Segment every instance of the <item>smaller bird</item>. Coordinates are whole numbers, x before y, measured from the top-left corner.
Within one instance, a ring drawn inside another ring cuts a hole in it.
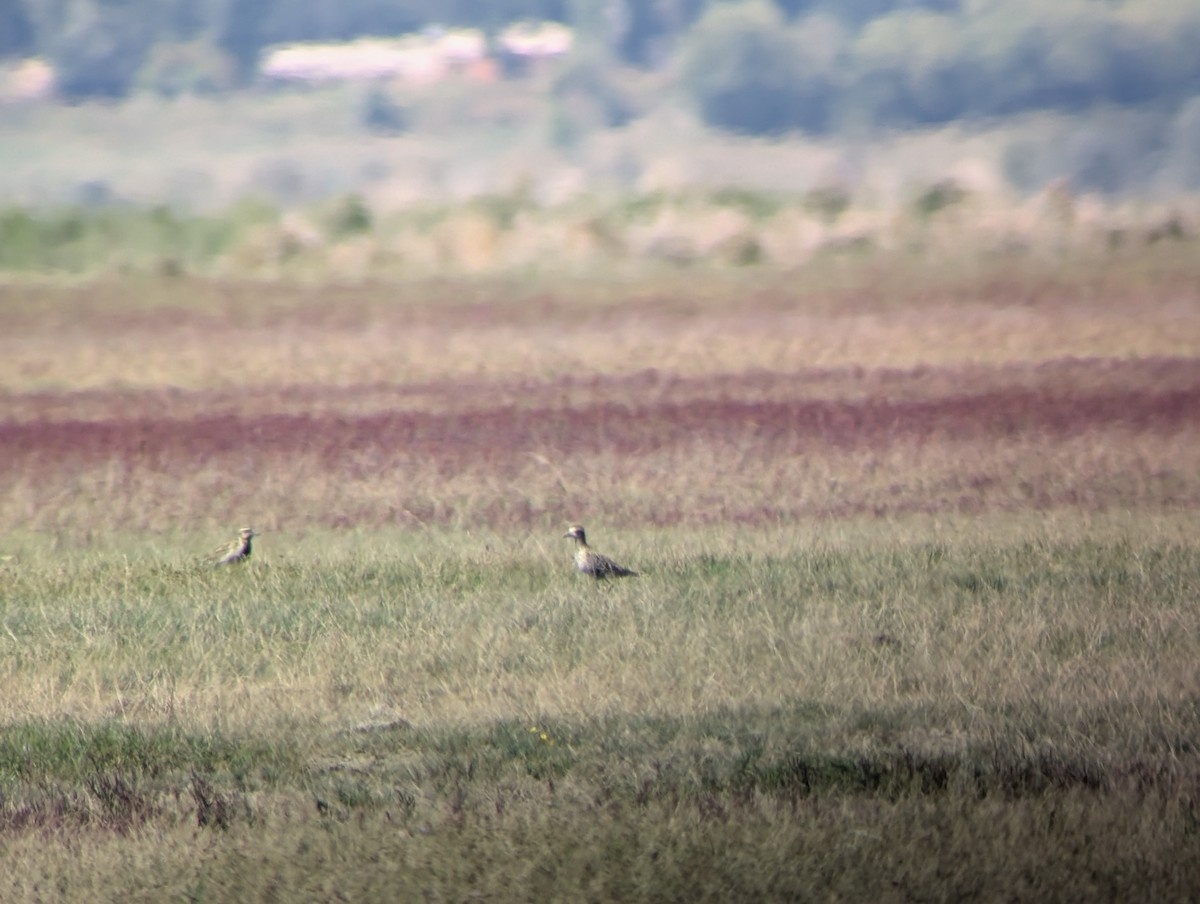
[[[257,535],[252,527],[244,527],[239,530],[238,538],[220,547],[210,556],[210,560],[214,566],[219,566],[242,562],[250,558],[252,551],[252,539]]]
[[[638,576],[638,573],[619,565],[610,558],[594,551],[588,545],[584,527],[579,524],[570,524],[563,538],[574,538],[576,543],[575,564],[578,572],[589,575],[598,580],[611,577]]]

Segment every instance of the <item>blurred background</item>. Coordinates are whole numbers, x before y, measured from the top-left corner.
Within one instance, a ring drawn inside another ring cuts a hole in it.
[[[945,247],[971,239],[982,251],[1003,253],[1187,239],[1195,230],[1200,167],[1200,2],[1178,0],[495,0],[0,0],[0,271],[332,274],[344,277],[461,271],[576,269],[633,262],[679,266],[702,260],[730,266],[791,265],[821,253]]]

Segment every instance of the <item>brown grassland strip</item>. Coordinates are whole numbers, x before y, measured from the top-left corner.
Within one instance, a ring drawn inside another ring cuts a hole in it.
[[[1200,346],[1200,291],[1191,260],[1178,251],[1131,261],[1117,256],[1027,268],[1002,261],[986,261],[961,273],[950,264],[902,274],[869,261],[842,261],[827,271],[760,274],[678,274],[639,284],[598,280],[526,285],[514,280],[316,286],[204,280],[0,285],[0,418],[10,406],[25,410],[24,393],[36,392],[207,390],[251,393],[293,386],[346,387],[559,379],[566,376],[629,375],[651,370],[683,376],[738,374],[756,368],[785,373],[817,369],[1024,364],[1073,357],[1191,357]]]

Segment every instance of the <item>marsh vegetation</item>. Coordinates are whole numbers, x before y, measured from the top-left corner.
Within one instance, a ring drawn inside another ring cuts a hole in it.
[[[711,900],[811,898],[1189,900],[1200,879],[1200,660],[1200,551],[1194,530],[1200,490],[1200,309],[1194,259],[1172,244],[1018,266],[982,256],[970,267],[937,270],[876,256],[788,270],[651,272],[636,281],[464,279],[346,284],[147,277],[4,285],[0,367],[0,897],[7,901],[448,899]],[[640,578],[598,587],[574,574],[564,524],[580,519]],[[203,566],[200,555],[245,522],[260,530],[251,560],[223,570]]]

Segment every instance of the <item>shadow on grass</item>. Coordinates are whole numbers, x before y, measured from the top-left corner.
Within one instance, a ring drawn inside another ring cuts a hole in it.
[[[125,835],[152,820],[194,818],[198,827],[219,829],[256,821],[252,792],[310,800],[318,816],[345,819],[354,813],[388,811],[411,817],[421,802],[458,811],[483,801],[570,788],[569,795],[624,807],[689,806],[710,814],[759,799],[793,807],[806,800],[869,799],[882,802],[922,799],[1021,800],[1062,793],[1102,794],[1122,787],[1142,795],[1173,796],[1200,808],[1200,772],[1193,768],[1168,768],[1152,755],[1099,754],[1089,746],[997,734],[946,750],[879,741],[865,745],[833,740],[830,726],[848,715],[813,705],[799,704],[770,710],[723,710],[678,717],[615,714],[587,720],[499,721],[477,725],[418,727],[402,720],[329,735],[317,742],[315,761],[302,758],[296,738],[281,736],[271,740],[190,734],[172,728],[144,729],[113,723],[90,725],[67,720],[31,722],[0,727],[0,833],[90,825]]]

